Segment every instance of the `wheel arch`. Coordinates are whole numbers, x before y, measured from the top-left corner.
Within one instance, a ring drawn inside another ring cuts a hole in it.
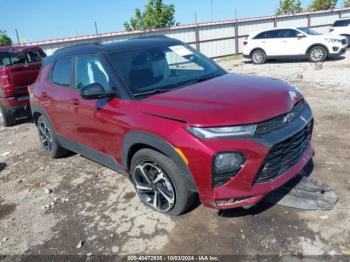
[[[259,47],[255,47],[257,48],[252,49],[249,55],[250,58],[251,56],[252,55],[254,51],[260,50],[260,51],[264,52],[265,56],[267,56],[266,52],[263,48]]]
[[[327,53],[327,57],[329,53],[329,50],[327,46],[323,44],[317,43],[315,44],[313,44],[309,47],[308,48],[305,54],[308,55],[311,49],[315,47],[320,46],[324,48],[325,48],[325,49]]]
[[[132,158],[139,150],[146,148],[152,149],[161,153],[172,159],[175,163],[181,170],[184,175],[184,177],[189,186],[189,189],[194,192],[198,192],[197,186],[191,173],[187,165],[171,144],[159,137],[142,131],[131,131],[127,133],[124,139],[121,159],[123,169],[130,170],[130,166]]]

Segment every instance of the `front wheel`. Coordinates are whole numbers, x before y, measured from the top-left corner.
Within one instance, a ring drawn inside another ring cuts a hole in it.
[[[309,61],[313,63],[322,62],[326,60],[328,54],[326,49],[324,47],[320,46],[316,46],[311,48],[308,55]]]
[[[191,206],[194,199],[193,194],[189,189],[181,171],[171,159],[164,155],[156,151],[149,149],[142,149],[135,154],[131,162],[131,180],[135,188],[138,195],[143,203],[148,206],[159,212],[174,215],[179,215],[185,212]]]
[[[343,36],[346,38],[347,44],[348,49],[350,46],[350,36],[348,35]]]
[[[251,55],[251,59],[254,64],[264,64],[266,61],[266,55],[264,51],[260,50],[257,50],[253,51]]]

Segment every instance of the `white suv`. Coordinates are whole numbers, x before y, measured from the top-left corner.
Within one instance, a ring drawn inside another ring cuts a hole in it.
[[[344,36],[332,35],[323,35],[306,27],[301,27],[299,28],[277,28],[270,30],[261,31],[251,34],[244,43],[243,48],[243,56],[251,59],[254,64],[263,64],[268,58],[288,58],[295,57],[299,58],[304,57],[308,58],[312,62],[322,62],[329,57],[338,56],[345,53],[347,42]]]
[[[346,37],[348,46],[350,47],[350,16],[349,18],[345,18],[337,20],[334,22],[329,31],[330,31],[330,35],[340,35]]]

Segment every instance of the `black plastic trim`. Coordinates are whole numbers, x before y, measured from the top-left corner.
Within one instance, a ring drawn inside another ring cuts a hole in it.
[[[72,151],[81,155],[93,161],[113,170],[123,175],[128,176],[128,173],[124,170],[123,170],[122,166],[118,163],[110,156],[106,154],[89,147],[73,141],[63,136],[59,135],[56,134],[56,138],[61,146]]]
[[[140,144],[146,146],[153,148],[159,151],[167,156],[174,161],[177,166],[181,169],[187,182],[190,187],[189,189],[194,192],[198,192],[196,184],[190,171],[188,167],[172,145],[160,138],[151,134],[141,131],[131,131],[125,136],[124,140],[122,152],[122,165],[123,169],[128,170],[130,163],[130,159],[129,154],[132,147]]]
[[[214,188],[225,185],[228,182],[234,177],[237,175],[237,174],[242,168],[246,162],[247,160],[245,156],[241,152],[237,151],[222,151],[215,153],[212,159],[211,167],[211,171],[212,187]],[[226,153],[237,153],[241,155],[243,160],[242,164],[241,165],[238,169],[231,172],[227,173],[224,175],[219,175],[215,173],[215,161],[217,156],[221,154],[225,154]],[[224,176],[226,175],[230,176],[228,180],[225,183],[216,185],[215,182],[214,177],[217,176]]]

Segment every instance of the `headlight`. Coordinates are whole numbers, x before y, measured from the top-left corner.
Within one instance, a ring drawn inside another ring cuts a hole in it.
[[[219,138],[231,137],[238,136],[253,135],[255,132],[257,125],[246,125],[242,126],[220,127],[205,128],[195,127],[187,127],[188,131],[189,131],[196,136],[200,138],[206,139]]]
[[[333,43],[342,42],[340,40],[331,38],[326,38],[325,40],[328,42]]]
[[[245,161],[244,157],[241,153],[237,152],[231,152],[227,153],[221,153],[216,155],[213,164],[213,183],[214,187],[222,185],[229,181],[232,177],[236,175],[239,170],[240,170]]]

